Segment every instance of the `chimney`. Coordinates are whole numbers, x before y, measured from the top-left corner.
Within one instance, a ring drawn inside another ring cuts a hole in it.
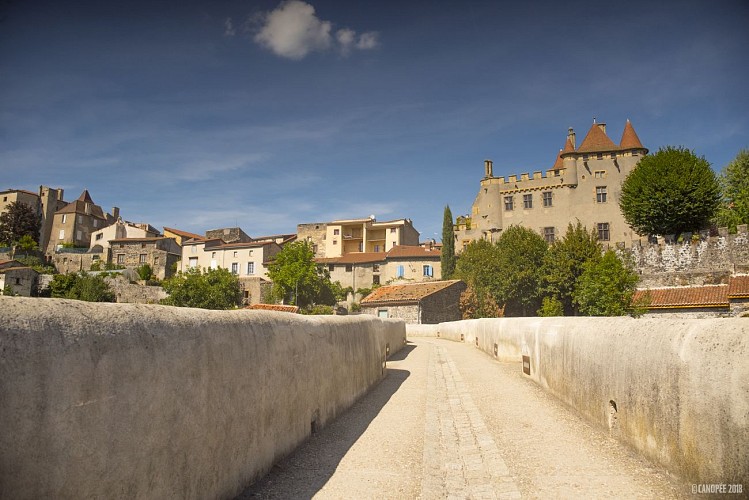
[[[490,178],[488,177],[493,177],[493,161],[488,159],[484,161],[485,167],[485,177]]]
[[[119,217],[119,208],[117,207],[112,207],[112,212],[111,214],[114,220],[116,221]]]
[[[606,134],[606,124],[604,123],[598,123],[597,125],[601,131],[605,134]]]
[[[573,148],[577,148],[575,143],[576,139],[576,135],[572,127],[568,127],[568,135],[567,137],[571,144]]]

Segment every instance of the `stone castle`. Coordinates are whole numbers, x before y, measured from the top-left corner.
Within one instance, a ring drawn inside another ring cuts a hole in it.
[[[576,135],[573,129],[569,128],[565,146],[559,153],[553,166],[544,172],[539,171],[506,177],[494,177],[492,160],[484,161],[485,172],[470,215],[458,217],[455,225],[456,249],[459,253],[472,241],[483,239],[495,242],[503,229],[513,225],[519,225],[538,231],[549,243],[564,236],[568,225],[578,220],[589,230],[596,230],[600,241],[606,246],[630,247],[642,238],[625,222],[619,208],[619,202],[622,182],[637,163],[649,151],[641,143],[631,123],[627,120],[619,144],[614,143],[606,134],[606,125],[595,121],[580,145],[576,147]]]

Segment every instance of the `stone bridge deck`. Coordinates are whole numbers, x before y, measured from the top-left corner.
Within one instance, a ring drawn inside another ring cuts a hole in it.
[[[414,340],[388,363],[388,376],[347,412],[321,431],[238,498],[556,498],[672,498],[691,497],[691,488],[608,436],[607,432],[590,426],[529,380],[523,378],[519,363],[500,363],[466,344],[427,338]]]

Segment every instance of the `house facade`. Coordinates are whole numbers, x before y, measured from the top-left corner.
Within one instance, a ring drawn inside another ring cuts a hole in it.
[[[238,277],[243,290],[243,300],[245,304],[255,304],[261,302],[264,287],[270,283],[267,274],[269,261],[281,250],[281,246],[273,240],[266,239],[258,241],[227,243],[220,239],[197,240],[193,239],[184,242],[182,248],[182,257],[179,269],[185,271],[191,268],[210,269],[225,268]]]
[[[568,225],[578,220],[589,230],[595,230],[604,245],[630,246],[641,238],[625,221],[619,207],[621,184],[638,162],[648,151],[641,143],[631,123],[627,120],[619,144],[615,144],[606,134],[606,123],[597,123],[595,121],[581,143],[577,147],[575,131],[570,127],[564,148],[560,151],[553,166],[544,172],[539,171],[506,177],[494,177],[492,160],[484,161],[484,175],[469,215],[457,217],[455,226],[456,252],[460,252],[472,241],[480,239],[496,241],[502,230],[512,225],[519,225],[537,231],[550,243],[564,236]]]
[[[362,313],[374,315],[383,318],[397,318],[411,324],[435,324],[443,322],[461,320],[461,314],[459,304],[460,296],[468,286],[460,280],[450,280],[419,283],[413,283],[383,286],[375,290],[361,301]]]
[[[8,287],[13,294],[27,297],[36,296],[38,291],[39,275],[37,271],[14,260],[0,261],[0,295]]]
[[[119,218],[114,223],[102,229],[92,232],[90,243],[90,249],[102,252],[108,251],[110,247],[110,241],[128,238],[154,238],[160,236],[159,232],[152,225],[145,223],[130,223]]]
[[[110,240],[111,263],[129,269],[136,269],[146,264],[151,267],[154,275],[159,279],[165,279],[172,276],[175,265],[181,258],[181,249],[172,238],[160,237],[144,237],[140,238],[123,238]]]
[[[312,245],[316,258],[331,258],[340,257],[352,253],[384,253],[399,245],[419,246],[419,232],[414,228],[411,219],[398,219],[389,221],[379,222],[372,216],[368,218],[340,220],[322,223],[314,223],[298,224],[297,229],[297,238],[302,241],[309,241]]]
[[[119,209],[114,207],[111,214],[105,213],[100,206],[95,204],[87,190],[84,190],[78,198],[57,211],[54,215],[50,238],[46,250],[48,255],[53,255],[58,248],[65,245],[71,245],[78,248],[89,248],[92,233],[108,226],[115,222],[119,216]]]

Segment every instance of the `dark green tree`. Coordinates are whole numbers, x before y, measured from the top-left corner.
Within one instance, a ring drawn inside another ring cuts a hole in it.
[[[59,274],[55,275],[50,283],[51,296],[55,298],[64,298],[94,302],[115,302],[115,297],[108,285],[102,276],[98,275],[93,275],[83,272],[77,273]]]
[[[586,262],[600,259],[602,250],[595,231],[588,231],[578,220],[576,225],[569,224],[565,236],[552,244],[545,256],[541,272],[543,277],[542,282],[542,295],[559,302],[564,315],[575,315],[577,311],[573,298],[573,294],[577,281],[584,271],[584,266]],[[538,314],[545,315],[555,315],[559,312],[555,304],[547,303],[548,308]]]
[[[496,298],[498,303],[503,310],[505,316],[534,316],[541,305],[542,296],[541,291],[541,269],[548,246],[543,237],[533,230],[520,226],[513,225],[503,231],[496,244],[499,259],[498,264],[501,271],[497,277],[498,287]]]
[[[273,283],[271,295],[274,300],[281,300],[285,303],[306,307],[316,304],[334,305],[336,301],[336,289],[330,281],[329,272],[315,263],[311,244],[305,241],[298,241],[287,245],[275,256],[274,260],[268,267],[268,276]]]
[[[633,303],[633,299],[639,277],[630,265],[624,263],[613,250],[607,250],[601,259],[590,260],[584,264],[584,271],[577,283],[574,293],[574,300],[579,306],[580,314],[591,316],[620,316],[630,314],[639,316],[642,312],[637,305]]]
[[[620,201],[620,207],[626,222],[641,235],[676,235],[686,232],[698,231],[708,226],[715,214],[720,200],[720,190],[717,179],[708,161],[683,147],[676,148],[670,147],[661,148],[656,154],[643,157],[623,182]]]
[[[34,208],[24,203],[16,201],[9,204],[4,212],[0,215],[0,243],[9,246],[16,246],[21,239],[25,236],[29,236],[34,242],[38,244],[41,224],[41,217],[35,212]]]
[[[453,278],[464,280],[472,292],[465,297],[465,306],[473,309],[467,316],[476,318],[481,317],[493,317],[487,296],[491,296],[495,303],[499,295],[501,267],[499,253],[497,246],[485,240],[476,240],[468,244],[457,260],[455,272]],[[464,315],[467,309],[463,309]]]
[[[153,275],[153,271],[151,266],[146,263],[136,268],[136,272],[141,280],[150,280]]]
[[[739,152],[733,161],[724,168],[719,177],[719,181],[722,192],[722,200],[716,216],[716,222],[719,226],[727,227],[732,231],[736,231],[736,226],[740,224],[749,224],[749,149],[744,149]]]
[[[454,273],[456,265],[455,248],[455,239],[453,231],[453,219],[449,205],[446,205],[444,211],[442,233],[441,264],[441,279],[445,280],[450,279]]]
[[[242,293],[238,278],[225,268],[209,269],[203,271],[199,268],[194,267],[165,280],[162,285],[169,296],[161,301],[162,304],[183,307],[191,307],[207,309],[233,309],[242,304]]]

